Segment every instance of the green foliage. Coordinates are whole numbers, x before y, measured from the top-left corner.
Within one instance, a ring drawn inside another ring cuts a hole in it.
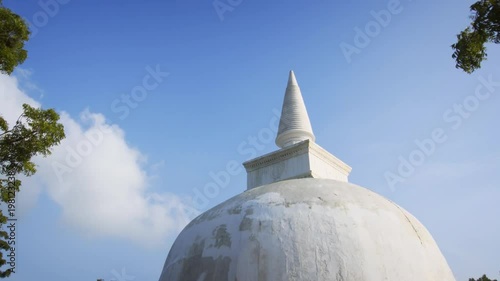
[[[14,13],[9,9],[3,6],[2,1],[0,0],[0,73],[11,74],[16,66],[24,62],[27,57],[27,52],[24,48],[24,44],[29,38],[30,32],[27,23],[18,15]]]
[[[485,43],[500,43],[500,0],[479,0],[470,7],[472,21],[471,26],[467,28],[457,35],[457,43],[452,45],[454,52],[452,56],[456,61],[456,68],[461,69],[470,74],[481,67],[481,62],[487,58]]]
[[[18,192],[22,182],[17,178],[19,175],[32,176],[36,171],[36,166],[31,160],[33,156],[38,155],[47,156],[51,154],[51,147],[57,145],[65,136],[63,124],[58,123],[59,115],[52,109],[45,110],[32,107],[24,103],[23,108],[23,113],[10,130],[8,123],[0,115],[0,202],[9,203],[14,198],[13,195]],[[8,251],[11,247],[6,241],[8,237],[7,233],[0,228],[0,249]],[[7,223],[7,215],[0,210],[0,225]],[[6,277],[10,275],[10,269],[5,270],[0,270],[0,277]],[[6,263],[3,257],[3,253],[0,251],[0,267]]]
[[[51,154],[51,148],[59,143],[65,136],[63,125],[58,123],[59,115],[52,109],[45,110],[34,108],[24,103],[23,112],[11,129],[4,118],[0,116],[0,201],[9,204],[15,204],[15,194],[20,190],[21,182],[17,177],[21,175],[30,176],[36,172],[36,166],[31,160],[33,156],[39,155],[46,156]],[[24,44],[29,38],[30,33],[26,22],[18,15],[3,6],[2,0],[0,0],[0,73],[11,74],[16,66],[24,62],[27,57],[27,52],[24,48]],[[8,216],[14,215],[9,213],[5,214],[0,209],[0,268],[8,262],[4,259],[4,251],[8,251],[15,246],[7,242],[9,234],[1,228],[7,222]],[[12,272],[10,268],[0,270],[0,278],[8,277]]]
[[[486,275],[483,275],[483,276],[477,279],[477,280],[473,278],[470,278],[469,281],[498,281],[495,279],[493,280],[488,278]]]

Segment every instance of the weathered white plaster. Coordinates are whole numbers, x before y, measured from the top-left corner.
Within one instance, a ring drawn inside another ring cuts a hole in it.
[[[453,275],[434,240],[422,224],[410,214],[394,203],[366,189],[349,183],[326,179],[293,179],[255,188],[234,197],[199,216],[182,231],[169,253],[159,281],[308,281],[312,280],[333,281],[379,281],[383,280],[428,281],[455,281]]]
[[[247,171],[247,190],[262,185],[284,180],[310,177],[315,178],[333,179],[347,182],[351,168],[346,164],[310,140],[306,140],[296,144],[243,163]]]
[[[308,116],[293,72],[291,71],[285,97],[278,135],[276,142],[282,149],[244,163],[248,175],[247,190],[197,217],[179,234],[168,255],[159,281],[384,281],[455,281],[453,275],[433,238],[421,223],[410,214],[394,203],[366,189],[347,182],[351,168],[315,143]]]

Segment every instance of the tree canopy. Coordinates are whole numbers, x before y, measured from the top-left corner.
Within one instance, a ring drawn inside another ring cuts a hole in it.
[[[65,136],[63,124],[58,123],[59,115],[52,109],[45,110],[31,107],[27,104],[23,104],[23,113],[11,128],[6,120],[0,116],[0,201],[6,203],[7,207],[5,215],[0,209],[0,225],[6,224],[9,218],[15,216],[15,195],[20,190],[21,182],[18,177],[19,175],[32,176],[36,171],[36,166],[31,160],[33,156],[38,155],[46,156],[51,154],[50,148],[58,144]],[[12,252],[15,250],[15,240],[10,232],[0,229],[0,249]],[[0,277],[8,277],[14,270],[11,266],[7,269],[0,269]],[[3,252],[0,252],[0,268],[7,263]]]
[[[498,281],[495,279],[493,280],[488,278],[486,275],[483,275],[483,276],[477,279],[471,278],[470,277],[469,281]]]
[[[37,155],[48,156],[51,152],[50,148],[60,143],[65,136],[63,124],[58,123],[59,116],[54,109],[43,110],[24,103],[22,114],[12,126],[0,115],[0,202],[6,203],[6,207],[0,209],[0,278],[4,278],[15,272],[15,253],[16,249],[15,230],[15,223],[16,193],[20,190],[21,182],[18,175],[31,176],[36,172],[36,165],[32,162],[32,158]],[[0,73],[11,74],[17,65],[21,64],[27,57],[27,52],[24,48],[24,44],[29,38],[30,33],[26,22],[18,15],[3,6],[2,0],[0,0]],[[6,264],[9,268],[3,268]]]
[[[481,67],[481,62],[487,59],[486,43],[500,43],[500,0],[480,0],[470,6],[471,14],[471,25],[457,35],[457,42],[451,46],[455,50],[452,56],[456,61],[456,68],[461,69],[470,74]]]
[[[24,19],[7,8],[3,6],[2,0],[0,0],[0,73],[11,74],[16,66],[24,62],[27,57],[27,52],[24,48],[24,44],[29,38],[30,32],[27,24]]]

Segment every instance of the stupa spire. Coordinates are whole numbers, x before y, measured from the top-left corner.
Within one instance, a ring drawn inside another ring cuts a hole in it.
[[[293,71],[290,71],[288,83],[285,94],[276,143],[281,149],[256,158],[248,161],[243,164],[247,172],[247,189],[255,188],[260,186],[285,180],[305,178],[313,178],[332,179],[340,181],[347,182],[351,168],[346,164],[315,143],[315,138],[301,93]]]
[[[277,146],[281,148],[284,148],[305,140],[315,141],[315,137],[313,133],[312,128],[299,86],[296,79],[294,72],[290,70],[289,78],[285,94],[276,142]]]

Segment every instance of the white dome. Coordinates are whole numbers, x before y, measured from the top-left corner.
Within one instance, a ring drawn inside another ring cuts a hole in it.
[[[400,281],[455,281],[453,275],[433,238],[421,223],[409,213],[394,203],[377,194],[359,186],[334,180],[309,178],[283,181],[255,188],[238,195],[206,212],[195,219],[183,230],[171,248],[159,281],[309,281],[313,280],[330,281]]]

